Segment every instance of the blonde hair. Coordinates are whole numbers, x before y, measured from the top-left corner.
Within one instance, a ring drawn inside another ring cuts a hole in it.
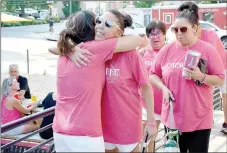
[[[9,78],[5,78],[3,81],[2,86],[2,96],[7,96],[11,94],[11,92],[12,92],[10,87],[12,86],[13,82],[13,80],[16,78],[12,77],[7,77]]]

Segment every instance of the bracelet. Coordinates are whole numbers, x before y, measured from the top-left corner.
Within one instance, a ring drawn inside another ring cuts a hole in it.
[[[205,73],[204,75],[204,79],[203,77],[202,81],[199,82],[204,83],[207,75]]]

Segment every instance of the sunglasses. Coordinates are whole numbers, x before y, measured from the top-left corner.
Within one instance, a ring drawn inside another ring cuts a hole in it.
[[[104,23],[107,28],[111,28],[112,27],[116,24],[117,25],[115,22],[108,20],[107,19]],[[96,20],[96,24],[102,24],[103,23],[103,19],[102,19],[99,17],[97,17]]]
[[[179,28],[176,27],[172,27],[171,30],[172,32],[177,33],[179,32],[177,31],[181,31],[181,33],[186,33],[188,29],[187,27],[183,27]]]
[[[97,25],[98,23],[99,25],[103,23],[104,22],[105,27],[110,28],[112,28],[114,26],[118,28],[119,30],[123,32],[117,23],[114,22],[109,20],[105,20],[105,23],[102,18],[98,17],[97,17],[95,21]]]

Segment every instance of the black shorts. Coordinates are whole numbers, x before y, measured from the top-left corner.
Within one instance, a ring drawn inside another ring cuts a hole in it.
[[[50,22],[49,25],[51,27],[53,27],[53,22]]]
[[[208,152],[209,147],[209,143],[211,131],[211,129],[206,129],[204,130],[199,130],[191,132],[182,132],[180,136],[179,137],[179,142],[180,152]],[[165,127],[165,131],[166,133],[166,129]]]

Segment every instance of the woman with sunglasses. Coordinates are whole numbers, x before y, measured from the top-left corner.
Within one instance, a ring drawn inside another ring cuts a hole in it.
[[[162,90],[165,101],[162,106],[162,121],[168,128],[170,127],[169,114],[169,103],[170,96],[173,100],[173,115],[174,123],[173,128],[177,128],[180,132],[179,141],[180,152],[208,152],[210,134],[213,121],[213,86],[222,86],[224,82],[224,67],[222,63],[221,58],[214,47],[208,43],[198,39],[196,35],[198,28],[198,24],[197,16],[188,8],[177,14],[172,29],[176,36],[177,40],[174,42],[163,47],[159,52],[155,60],[154,66],[152,67],[150,79],[151,83]],[[193,50],[201,53],[201,59],[207,62],[207,73],[202,73],[198,67],[191,69],[184,68],[184,60],[189,50]],[[191,78],[187,79],[182,77],[183,70]],[[201,84],[199,85],[195,84],[195,80]]]
[[[58,60],[57,69],[57,97],[54,120],[53,122],[54,140],[56,152],[105,152],[104,145],[101,121],[101,97],[105,82],[105,61],[109,60],[113,57],[113,53],[124,51],[129,51],[141,44],[141,38],[138,36],[133,36],[117,37],[117,34],[122,33],[118,30],[116,22],[112,26],[116,28],[105,28],[107,33],[100,29],[100,25],[95,26],[95,21],[94,14],[87,11],[81,11],[71,16],[66,25],[67,28],[61,32],[58,44],[58,53],[61,55]],[[77,68],[67,55],[71,53],[74,46],[82,42],[85,42],[80,46],[82,48],[90,50],[93,55],[92,58],[92,62],[87,67]],[[128,43],[133,41],[133,44]],[[96,41],[93,41],[95,37]]]
[[[200,26],[202,25],[199,25],[197,35],[198,38],[209,43],[215,47],[217,47],[216,48],[222,59],[224,65],[225,71],[225,75],[227,72],[226,73],[227,64],[227,53],[223,44],[221,40],[213,29],[205,29]],[[227,134],[227,85],[227,78],[226,76],[224,86],[220,88],[222,93],[222,97],[224,116],[224,122],[222,126],[222,131]],[[197,18],[198,21],[199,19],[199,17],[198,12],[199,8],[195,3],[191,2],[184,2],[179,6],[178,11],[182,11],[186,9],[190,9],[191,10],[196,14]]]
[[[103,91],[102,108],[102,125],[104,137],[106,152],[139,152],[139,143],[142,139],[142,110],[140,98],[140,94],[138,92],[139,88],[142,92],[142,96],[147,106],[147,110],[148,114],[144,132],[144,136],[148,135],[148,139],[152,139],[150,140],[153,141],[157,131],[154,118],[154,114],[152,90],[148,79],[148,75],[145,67],[139,54],[134,50],[133,52],[121,53],[115,54],[112,59],[106,62],[106,82],[105,87]],[[109,10],[110,14],[106,13],[102,16],[102,20],[109,20],[114,21],[119,24],[120,30],[119,28],[120,35],[118,36],[122,36],[126,27],[130,27],[132,24],[132,18],[128,15],[122,14],[118,11],[114,10]],[[100,24],[99,27],[102,28],[104,24]]]
[[[148,135],[150,140],[154,141],[154,137],[157,132],[154,118],[153,107],[153,102],[152,91],[151,87],[149,83],[148,76],[144,65],[136,51],[125,53],[119,53],[114,55],[112,60],[106,61],[106,82],[105,87],[103,91],[102,110],[102,126],[105,144],[105,148],[107,152],[138,152],[138,145],[142,138],[142,120],[141,122],[142,114],[142,109],[140,100],[140,96],[138,92],[139,88],[141,88],[143,97],[146,103],[148,111],[148,117],[144,131],[144,135]],[[102,16],[96,19],[97,34],[104,39],[111,37],[122,37],[124,32],[124,28],[131,26],[132,22],[131,17],[127,15],[123,16],[119,11],[115,10],[111,10],[107,12]],[[79,60],[71,55],[71,59],[72,59],[76,62]],[[116,26],[109,26],[110,24]],[[74,53],[77,54],[78,50]]]
[[[147,25],[146,30],[146,35],[148,39],[150,46],[149,46],[142,51],[141,54],[145,63],[147,70],[148,73],[154,62],[156,56],[161,48],[165,45],[166,31],[166,27],[164,23],[158,20],[153,20]],[[154,102],[154,106],[155,118],[157,127],[157,131],[158,129],[160,124],[161,116],[162,95],[162,93],[160,89],[156,88],[153,85]],[[143,106],[143,121],[146,120],[146,106],[144,103],[143,99],[141,99]],[[155,143],[151,142],[148,147],[148,152],[150,152],[154,151],[154,144]]]

